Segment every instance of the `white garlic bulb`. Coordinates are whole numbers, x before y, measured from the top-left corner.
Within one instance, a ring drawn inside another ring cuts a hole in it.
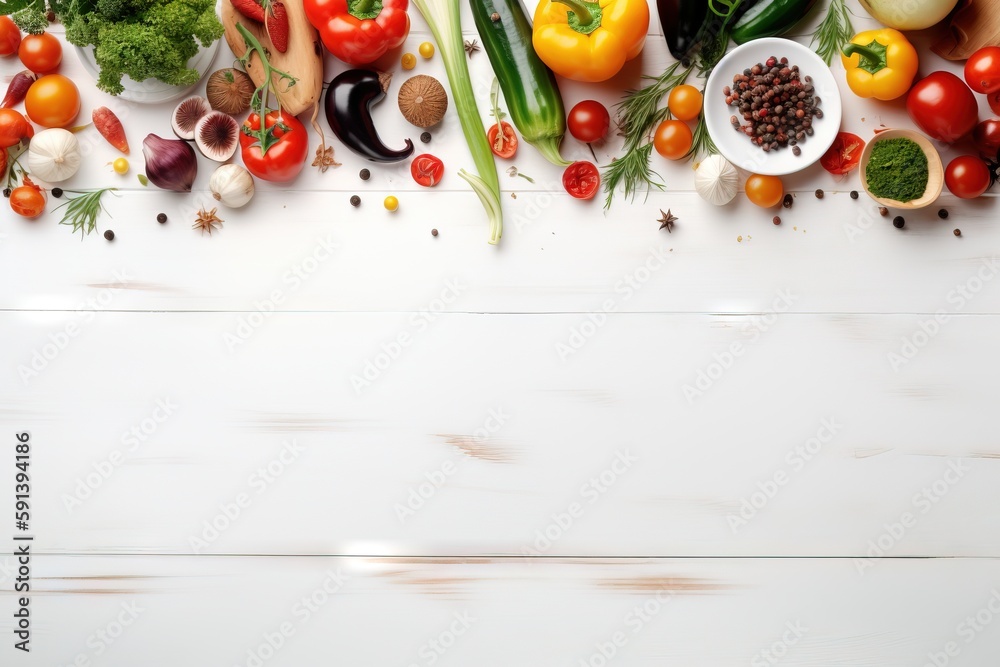
[[[77,173],[81,163],[81,155],[78,141],[75,135],[65,129],[53,128],[40,131],[30,140],[27,159],[29,173],[48,183],[57,183],[68,179]]]
[[[255,184],[252,176],[244,167],[234,164],[224,164],[215,170],[210,179],[209,186],[214,198],[225,206],[232,208],[238,208],[247,204],[252,198],[255,192]]]
[[[729,203],[737,194],[739,187],[739,175],[735,167],[720,155],[712,155],[705,158],[699,165],[695,174],[695,189],[702,198],[714,205],[720,206]]]

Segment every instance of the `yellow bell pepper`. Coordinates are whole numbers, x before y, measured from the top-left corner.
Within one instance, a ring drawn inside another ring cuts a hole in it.
[[[916,50],[901,32],[886,28],[859,32],[842,51],[842,62],[847,74],[847,82],[852,91],[860,97],[888,100],[896,99],[908,91],[917,72],[919,62]]]
[[[540,0],[534,15],[533,46],[540,59],[555,73],[569,79],[586,82],[598,82],[607,80],[619,72],[626,61],[633,59],[641,52],[649,26],[649,10],[646,0],[601,0],[594,2],[583,0]]]

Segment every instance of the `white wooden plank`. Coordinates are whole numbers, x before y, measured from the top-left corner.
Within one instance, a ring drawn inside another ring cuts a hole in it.
[[[792,664],[897,667],[932,664],[934,657],[957,665],[988,665],[1000,649],[998,623],[1000,565],[994,560],[886,560],[861,577],[849,560],[665,559],[618,560],[303,558],[64,557],[35,557],[31,654],[16,654],[8,644],[3,650],[16,665],[86,665],[163,667],[189,662],[207,665],[304,665],[333,654],[338,664],[369,665],[614,665],[645,666],[675,662],[695,666]],[[6,612],[0,624],[9,640],[12,618]],[[3,586],[5,608],[12,602],[9,578]]]
[[[963,315],[935,327],[926,316],[734,316],[613,314],[599,327],[580,314],[534,316],[288,313],[271,315],[107,312],[98,314],[18,313],[0,315],[5,334],[2,415],[6,432],[28,429],[36,441],[37,519],[41,551],[363,554],[762,555],[998,556],[1000,533],[997,450],[991,428],[1000,318]],[[231,353],[226,336],[238,336],[241,319],[251,328]],[[12,479],[1,479],[0,497],[7,497]],[[243,493],[245,508],[231,505]]]

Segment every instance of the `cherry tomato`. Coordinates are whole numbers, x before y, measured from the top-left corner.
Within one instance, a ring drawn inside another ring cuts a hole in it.
[[[20,30],[9,16],[0,16],[0,55],[5,57],[17,53],[22,40]]]
[[[990,173],[986,164],[979,158],[969,155],[964,155],[955,158],[948,164],[945,173],[945,183],[951,193],[960,198],[971,199],[978,197],[984,193],[990,186]]]
[[[277,141],[263,152],[256,136],[241,131],[239,137],[241,148],[241,156],[246,167],[254,176],[268,181],[285,182],[292,180],[301,172],[307,158],[309,141],[306,129],[296,117],[272,111],[265,117],[265,128],[275,127],[273,134]],[[243,125],[244,129],[256,131],[260,130],[260,116],[252,112]]]
[[[30,178],[24,177],[24,184],[13,189],[10,196],[10,205],[13,211],[17,214],[30,219],[38,217],[43,211],[46,203],[45,197],[40,188],[31,181]]]
[[[498,124],[491,126],[487,134],[488,141],[490,142],[492,152],[499,157],[504,158],[510,158],[514,156],[517,150],[519,141],[513,127],[505,121],[502,121]]]
[[[1000,91],[988,94],[987,99],[990,107],[993,113],[1000,116]]]
[[[682,84],[672,89],[668,97],[668,108],[673,117],[678,120],[687,121],[696,119],[701,111],[703,102],[703,94],[694,86],[686,84]]]
[[[981,155],[988,157],[995,158],[1000,150],[1000,119],[988,119],[977,124],[973,131],[973,138],[976,145],[979,148]]]
[[[782,181],[776,176],[753,174],[747,179],[745,186],[745,192],[749,200],[756,205],[763,208],[770,208],[776,206],[781,202],[784,193]]]
[[[434,155],[428,154],[422,154],[414,158],[410,167],[412,177],[418,184],[427,187],[432,187],[440,183],[442,177],[444,172],[444,165],[442,161]]]
[[[0,150],[0,179],[5,179],[7,174],[8,164],[8,150],[4,148]]]
[[[973,53],[966,62],[964,69],[964,77],[967,84],[973,91],[983,94],[989,94],[1000,90],[1000,46],[986,46]]]
[[[568,115],[568,128],[572,136],[578,140],[587,143],[599,141],[605,137],[610,127],[610,115],[606,107],[596,100],[585,100],[576,104],[570,111]]]
[[[68,126],[74,121],[79,112],[81,104],[79,92],[72,80],[65,76],[57,74],[49,74],[41,77],[32,84],[25,98],[25,109],[31,121],[48,128]]]
[[[0,108],[0,147],[5,149],[16,144],[27,136],[29,125],[24,116],[20,113],[12,109],[6,108]]]
[[[860,158],[866,143],[857,135],[846,132],[839,132],[832,145],[821,158],[820,162],[824,169],[835,175],[841,175],[851,171],[859,166]]]
[[[49,33],[44,32],[36,35],[28,35],[24,37],[20,44],[18,51],[19,58],[26,68],[38,74],[48,73],[56,69],[61,62],[62,54],[62,48],[58,39]]]
[[[654,137],[654,148],[662,157],[673,160],[682,159],[691,149],[693,138],[691,130],[687,124],[679,120],[665,120],[657,127]]]
[[[970,132],[978,121],[978,105],[974,95],[967,85],[958,77],[950,72],[936,71],[914,84],[907,96],[906,104],[909,114],[914,121],[925,133],[934,138],[951,144]]]
[[[599,189],[601,181],[599,171],[595,165],[587,161],[578,161],[569,165],[563,173],[562,180],[563,186],[570,195],[577,199],[588,200],[593,198]]]

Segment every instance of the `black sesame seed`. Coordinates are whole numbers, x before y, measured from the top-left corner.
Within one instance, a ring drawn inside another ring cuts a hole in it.
[[[421,133],[420,137],[420,141],[424,143],[428,143],[430,142],[432,137],[430,133],[425,131],[425,132]]]
[[[359,196],[355,195],[353,195],[350,199],[350,203],[353,207],[357,207],[361,205],[361,200]]]
[[[106,230],[103,235],[106,240],[111,241],[115,238],[115,233],[111,230]]]
[[[859,198],[859,194],[856,190],[852,190],[851,192],[850,190],[850,195],[851,199],[856,200]]]
[[[56,198],[60,198],[63,194],[63,190],[62,189],[58,187],[54,187],[51,191],[52,196]]]
[[[359,175],[361,179],[366,181],[370,179],[371,174],[369,170],[366,168],[360,171]]]
[[[894,226],[898,229],[902,229],[904,227],[905,221],[902,216],[895,216],[892,221]]]
[[[167,218],[166,214],[162,213],[159,213],[156,217],[156,219],[158,223],[162,224],[167,222]]]
[[[945,209],[940,209],[937,214],[940,219],[947,219],[949,216],[949,212]]]

